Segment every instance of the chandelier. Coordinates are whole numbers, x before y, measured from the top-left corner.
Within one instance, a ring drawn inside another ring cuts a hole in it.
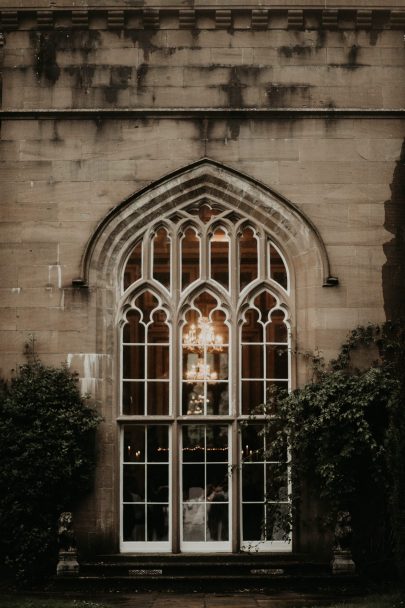
[[[197,328],[195,324],[192,324],[188,333],[184,337],[183,346],[191,351],[200,350],[206,347],[218,351],[222,351],[222,345],[223,341],[222,336],[215,334],[212,324],[207,317],[201,317],[198,321]]]
[[[187,382],[204,381],[214,381],[218,379],[218,373],[215,371],[211,371],[210,364],[204,364],[203,359],[198,359],[197,364],[192,364],[189,370],[187,370],[185,375]]]

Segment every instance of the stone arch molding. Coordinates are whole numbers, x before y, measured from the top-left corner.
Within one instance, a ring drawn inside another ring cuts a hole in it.
[[[330,275],[330,264],[324,243],[317,229],[305,214],[290,201],[258,181],[218,162],[204,158],[164,177],[129,197],[113,208],[97,227],[87,244],[82,260],[82,276],[74,282],[78,285],[95,286],[101,282],[107,287],[114,288],[117,284],[117,276],[129,254],[138,235],[145,227],[179,207],[200,202],[222,203],[251,217],[267,229],[286,257],[290,270],[305,269],[306,281],[313,285],[333,286],[339,281]]]

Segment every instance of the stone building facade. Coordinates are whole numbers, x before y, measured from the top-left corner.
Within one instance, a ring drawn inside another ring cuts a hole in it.
[[[360,0],[265,2],[199,1],[176,4],[171,0],[129,0],[112,4],[104,0],[0,0],[1,141],[1,201],[0,370],[8,378],[22,360],[27,335],[35,334],[37,352],[46,364],[66,362],[80,374],[82,391],[91,393],[103,417],[98,443],[98,467],[94,491],[75,516],[81,552],[234,552],[252,547],[260,551],[324,552],[328,550],[314,524],[317,509],[308,502],[287,541],[267,513],[262,490],[271,483],[271,461],[260,460],[256,432],[240,437],[239,424],[274,382],[293,388],[307,381],[305,361],[292,353],[318,349],[330,359],[352,327],[404,315],[404,196],[405,0]],[[288,478],[284,487],[272,487],[272,502],[288,504]]]

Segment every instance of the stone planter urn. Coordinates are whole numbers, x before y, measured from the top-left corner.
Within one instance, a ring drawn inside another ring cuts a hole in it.
[[[351,518],[350,513],[346,511],[338,511],[335,532],[335,541],[333,551],[333,557],[331,563],[332,573],[336,575],[340,575],[355,574],[355,564],[352,557],[351,548],[352,535]]]
[[[77,548],[73,530],[73,517],[71,512],[63,512],[59,518],[58,536],[59,546],[59,560],[57,566],[57,577],[64,577],[77,576],[79,573],[79,564],[77,560]]]

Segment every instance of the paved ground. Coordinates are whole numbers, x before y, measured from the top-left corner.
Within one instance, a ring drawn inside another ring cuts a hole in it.
[[[249,591],[230,594],[200,593],[186,593],[182,594],[159,592],[148,593],[122,594],[111,594],[92,598],[93,601],[104,602],[108,605],[113,605],[119,608],[311,608],[315,606],[329,606],[352,598],[348,595],[341,595],[337,601],[337,596],[303,594],[286,592],[281,592],[276,595],[269,595],[265,593],[257,593]]]
[[[270,597],[262,595],[246,593],[247,594],[220,595],[208,594],[191,594],[173,596],[158,594],[143,594],[138,597],[132,597],[119,604],[123,608],[236,608],[302,608],[316,605],[317,599],[308,597],[306,598],[284,594],[284,596]],[[329,603],[323,603],[324,606]]]

